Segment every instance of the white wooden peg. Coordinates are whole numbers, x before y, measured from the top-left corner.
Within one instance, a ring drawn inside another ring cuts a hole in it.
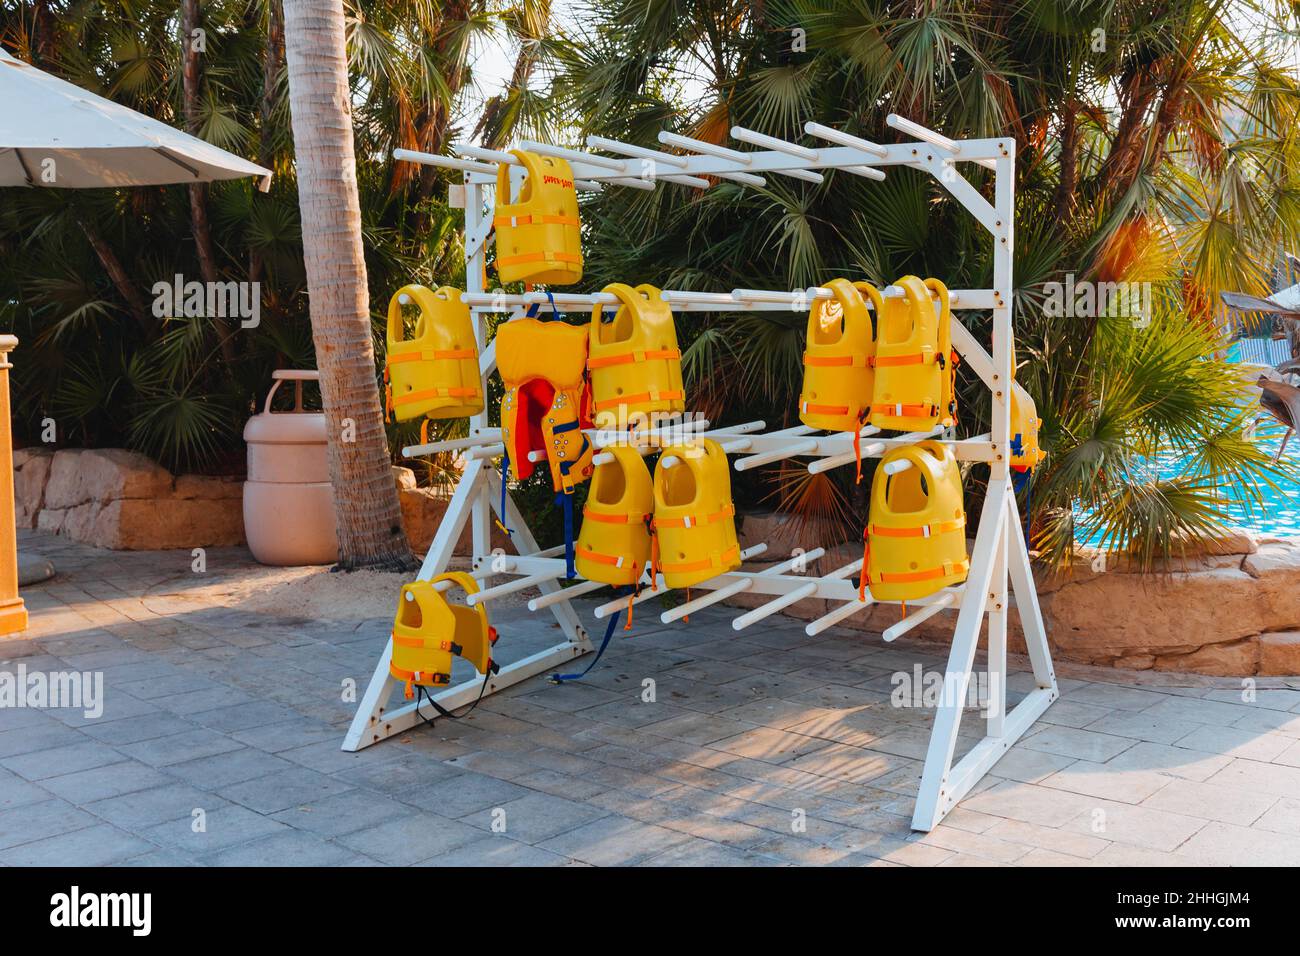
[[[756,578],[771,577],[787,573],[797,566],[817,559],[824,555],[824,548],[818,547],[804,554],[796,555],[787,561],[763,570],[745,579],[728,584],[700,597],[663,612],[660,617],[661,622],[667,624],[747,590],[753,587]]]
[[[926,605],[903,620],[887,628],[882,634],[882,641],[891,642],[940,612],[952,605],[957,596],[956,592],[950,592],[940,596],[932,603]]]

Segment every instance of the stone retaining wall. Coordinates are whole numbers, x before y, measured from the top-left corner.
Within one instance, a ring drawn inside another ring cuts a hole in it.
[[[55,451],[37,448],[15,450],[16,519],[19,528],[36,528],[102,547],[121,550],[145,550],[235,545],[244,542],[241,479],[186,475],[176,476],[144,455],[120,449],[71,449]]]
[[[17,527],[58,533],[88,544],[116,550],[151,550],[239,545],[245,543],[242,504],[243,478],[175,475],[144,455],[121,449],[63,449],[27,448],[14,451]],[[433,489],[417,487],[414,473],[408,468],[394,467],[405,528],[413,550],[418,554],[426,552],[447,508],[448,497]],[[472,537],[467,526],[455,553],[469,555]],[[504,535],[494,528],[493,545],[513,551]]]
[[[1215,675],[1300,675],[1300,539],[1257,539],[1246,533],[1234,533],[1146,575],[1121,560],[1104,565],[1096,553],[1082,548],[1073,567],[1063,575],[1050,575],[1036,568],[1037,587],[1050,643],[1056,659],[1142,670],[1194,672]],[[847,619],[842,626],[877,634],[902,616],[897,604],[875,607]],[[923,639],[950,643],[956,613],[941,613],[909,633]],[[840,546],[820,560],[820,572],[836,569],[862,556],[859,546]],[[801,601],[786,613],[803,621],[819,617],[833,606],[823,601]],[[1008,630],[1010,651],[1025,653],[1023,635],[1013,601]],[[767,601],[767,596],[743,594],[727,602],[746,609]],[[771,551],[768,557],[785,559],[785,552]]]

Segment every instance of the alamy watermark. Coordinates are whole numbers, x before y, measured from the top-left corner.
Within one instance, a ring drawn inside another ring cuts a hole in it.
[[[1046,282],[1043,287],[1045,296],[1043,304],[1044,315],[1053,318],[1085,318],[1114,317],[1131,319],[1135,327],[1143,328],[1150,324],[1152,312],[1152,284],[1148,282],[1115,281],[1111,282],[1076,281],[1074,274],[1066,274],[1064,282]]]
[[[235,281],[215,282],[185,281],[183,275],[177,273],[172,281],[160,280],[153,285],[151,290],[154,296],[152,311],[156,318],[180,317],[201,318],[239,318],[242,329],[256,328],[260,323],[260,282]]]
[[[96,719],[103,715],[103,672],[49,671],[29,671],[24,663],[19,663],[15,672],[0,671],[0,708],[80,708],[87,719]]]
[[[1000,677],[996,672],[980,671],[972,672],[966,681],[964,694],[960,690],[963,674],[953,674],[953,680],[946,680],[944,672],[934,671],[926,672],[918,662],[911,671],[897,671],[891,677],[891,706],[898,708],[933,708],[943,705],[959,704],[964,707],[982,708],[981,717],[995,716],[1002,700]]]

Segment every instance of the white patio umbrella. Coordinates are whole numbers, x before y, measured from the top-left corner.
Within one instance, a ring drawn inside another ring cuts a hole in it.
[[[0,175],[0,186],[71,188],[122,187],[203,182],[256,176],[262,191],[269,190],[271,171],[147,116],[89,92],[15,58],[0,48]],[[46,579],[54,573],[49,561],[18,554],[18,577],[24,585]],[[6,546],[0,549],[0,565],[12,562],[13,534],[12,508],[0,516],[0,535]],[[9,446],[8,420],[0,421],[0,441]],[[6,581],[0,581],[0,589],[10,590]]]
[[[0,51],[0,185],[66,188],[117,187],[202,182],[257,176],[262,191],[269,189],[271,171],[170,126],[80,88]]]

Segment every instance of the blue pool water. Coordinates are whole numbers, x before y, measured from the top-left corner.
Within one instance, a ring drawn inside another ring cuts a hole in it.
[[[1227,524],[1247,529],[1261,537],[1285,537],[1300,536],[1300,481],[1296,477],[1300,472],[1300,435],[1292,435],[1279,464],[1287,470],[1289,477],[1277,481],[1278,488],[1261,487],[1262,503],[1248,507],[1230,496],[1225,497],[1221,505]],[[1272,457],[1276,452],[1286,430],[1270,418],[1259,423],[1256,432],[1257,443]],[[1159,478],[1174,478],[1184,473],[1185,459],[1172,455],[1163,455],[1155,460]],[[1078,543],[1097,546],[1102,536],[1101,529],[1086,528],[1086,515],[1080,514]]]

